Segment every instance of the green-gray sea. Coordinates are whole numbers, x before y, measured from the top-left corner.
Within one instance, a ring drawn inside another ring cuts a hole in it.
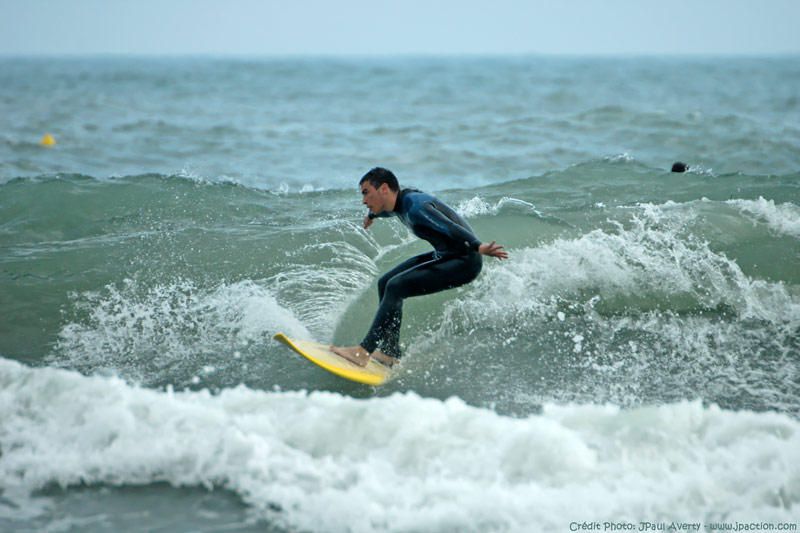
[[[574,521],[797,521],[800,501],[800,58],[553,58],[535,57],[230,59],[198,58],[1,58],[0,72],[0,531],[567,531]],[[382,218],[365,231],[357,179],[373,166],[390,167],[404,185],[433,193],[463,214],[481,239],[506,245],[509,261],[486,260],[480,277],[467,287],[406,301],[401,339],[406,353],[394,380],[378,389],[347,382],[302,360],[271,339],[274,333],[353,345],[362,338],[377,306],[376,278],[403,259],[429,249],[396,220]],[[669,171],[676,160],[690,165],[684,174]],[[57,140],[51,148],[38,143],[46,132]]]

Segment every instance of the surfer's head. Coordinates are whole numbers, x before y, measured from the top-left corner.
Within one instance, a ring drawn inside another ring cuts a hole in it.
[[[367,181],[376,189],[380,188],[382,184],[386,184],[391,191],[398,192],[399,190],[399,184],[397,178],[390,170],[380,167],[375,167],[364,175],[359,182],[359,186],[363,185]]]
[[[672,172],[677,173],[682,173],[687,171],[689,167],[687,164],[679,161],[674,163],[673,164],[671,170]]]
[[[383,168],[377,167],[372,169],[362,177],[359,183],[359,188],[363,198],[363,204],[367,206],[371,213],[378,214],[385,211],[391,211],[394,207],[399,190],[398,180],[392,172]]]

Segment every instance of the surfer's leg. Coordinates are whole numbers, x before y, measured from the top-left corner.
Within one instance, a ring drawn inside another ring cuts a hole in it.
[[[402,317],[402,303],[405,298],[433,293],[463,285],[475,279],[481,270],[482,263],[480,255],[476,253],[464,256],[434,259],[417,265],[396,274],[383,283],[383,296],[370,329],[361,346],[371,353],[380,346],[385,354],[394,357],[400,357],[399,336]]]
[[[401,263],[385,274],[378,280],[378,295],[379,305],[382,300],[385,292],[386,285],[393,277],[421,264],[428,262],[435,259],[434,253],[432,252],[431,252],[415,256]]]
[[[370,340],[371,349],[367,350],[364,346],[363,342],[358,346],[346,347],[330,346],[331,351],[352,362],[360,366],[366,366],[370,358],[370,354],[374,354],[374,357],[383,363],[389,365],[393,364],[395,357],[387,355],[377,350]],[[408,259],[395,267],[380,278],[378,282],[379,305],[383,299],[386,285],[390,279],[399,274],[416,266],[434,259],[434,252],[429,252]],[[392,334],[390,329],[389,338],[386,344],[398,346],[397,353],[399,353],[399,338],[395,338]],[[390,322],[397,321],[398,327],[396,328],[399,334],[400,317],[383,318],[382,321]]]
[[[381,355],[394,358],[399,357],[399,333],[402,316],[402,302],[397,300],[394,296],[390,298],[390,301],[384,302],[387,284],[393,279],[412,269],[435,260],[435,252],[427,252],[413,257],[401,263],[385,274],[378,281],[379,308],[369,332],[360,346],[364,347],[370,353],[375,353],[377,348],[380,344],[386,353],[380,352],[376,354],[379,359]],[[388,363],[388,359],[382,362]]]

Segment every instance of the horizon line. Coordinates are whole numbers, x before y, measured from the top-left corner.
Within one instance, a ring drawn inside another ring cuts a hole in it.
[[[120,59],[124,58],[141,59],[266,59],[404,59],[509,58],[563,58],[586,59],[685,58],[736,58],[747,59],[770,58],[791,58],[800,56],[800,50],[794,51],[749,52],[565,52],[397,52],[373,53],[298,52],[284,53],[252,52],[172,52],[164,53],[142,52],[8,52],[0,51],[0,59],[66,59],[87,58]]]

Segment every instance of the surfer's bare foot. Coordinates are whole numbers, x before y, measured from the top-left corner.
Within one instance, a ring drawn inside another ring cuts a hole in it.
[[[349,347],[339,347],[331,345],[330,347],[331,351],[361,367],[366,366],[371,355],[361,346]]]
[[[390,356],[384,353],[379,350],[374,350],[369,356],[373,358],[380,363],[385,365],[391,367],[399,362],[398,358]]]

